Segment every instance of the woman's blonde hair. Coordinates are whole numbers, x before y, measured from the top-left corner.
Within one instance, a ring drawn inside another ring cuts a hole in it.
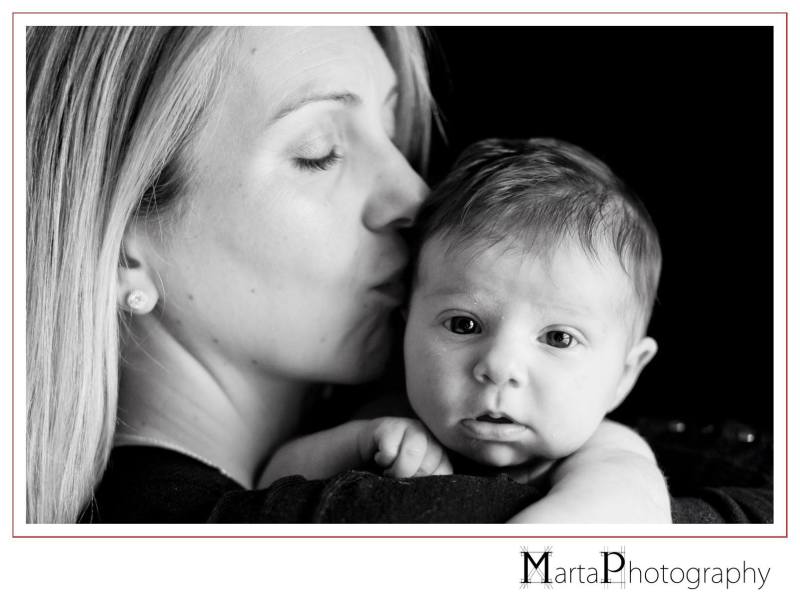
[[[27,522],[75,523],[89,503],[105,468],[112,445],[117,405],[120,325],[124,317],[118,308],[118,273],[125,230],[136,215],[158,218],[175,203],[191,173],[183,159],[187,148],[220,87],[238,36],[236,29],[208,27],[30,27],[27,36]],[[400,89],[398,144],[417,168],[424,172],[432,124],[433,104],[428,86],[422,35],[416,28],[377,28],[373,29],[398,74]]]

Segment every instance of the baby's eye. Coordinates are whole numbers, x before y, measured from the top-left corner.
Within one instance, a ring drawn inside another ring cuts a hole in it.
[[[564,331],[555,330],[553,331],[549,331],[543,335],[543,341],[548,345],[555,348],[567,348],[571,347],[577,343],[574,336]]]
[[[482,332],[482,329],[479,323],[474,319],[467,316],[456,316],[446,320],[444,324],[447,329],[452,332],[457,334],[464,335],[478,334]]]
[[[294,162],[297,167],[304,170],[316,170],[323,171],[329,169],[341,160],[342,156],[337,147],[334,146],[326,155],[319,157],[305,157],[299,156],[294,158]]]

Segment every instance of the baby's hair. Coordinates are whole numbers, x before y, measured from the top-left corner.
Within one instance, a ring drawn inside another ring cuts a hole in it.
[[[422,206],[417,222],[415,247],[418,253],[426,241],[434,237],[444,240],[450,249],[482,249],[501,243],[522,247],[526,251],[551,251],[563,240],[577,241],[588,256],[596,258],[603,245],[615,252],[624,271],[631,279],[639,307],[638,330],[643,334],[649,321],[656,294],[661,267],[661,252],[657,232],[650,216],[641,202],[603,162],[577,146],[554,139],[535,138],[527,140],[488,139],[471,145],[462,153],[449,173]]]

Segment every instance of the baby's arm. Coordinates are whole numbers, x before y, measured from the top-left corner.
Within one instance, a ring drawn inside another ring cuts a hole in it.
[[[446,454],[438,443],[421,423],[414,419],[391,417],[384,417],[375,419],[351,421],[336,427],[289,441],[276,451],[264,470],[256,487],[265,487],[283,476],[298,474],[308,479],[322,479],[333,476],[340,472],[367,464],[372,460],[385,469],[385,474],[397,478],[430,475],[451,474],[452,469]]]
[[[508,522],[517,523],[671,523],[669,496],[664,478],[648,445],[640,436],[625,426],[605,420],[584,446],[556,465],[551,474],[551,489],[545,497],[516,515]]]

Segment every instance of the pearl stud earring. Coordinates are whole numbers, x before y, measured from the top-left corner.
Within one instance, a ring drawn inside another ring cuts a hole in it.
[[[139,290],[134,290],[127,295],[126,302],[129,308],[134,311],[142,310],[145,306],[147,301],[147,296],[143,291]]]

